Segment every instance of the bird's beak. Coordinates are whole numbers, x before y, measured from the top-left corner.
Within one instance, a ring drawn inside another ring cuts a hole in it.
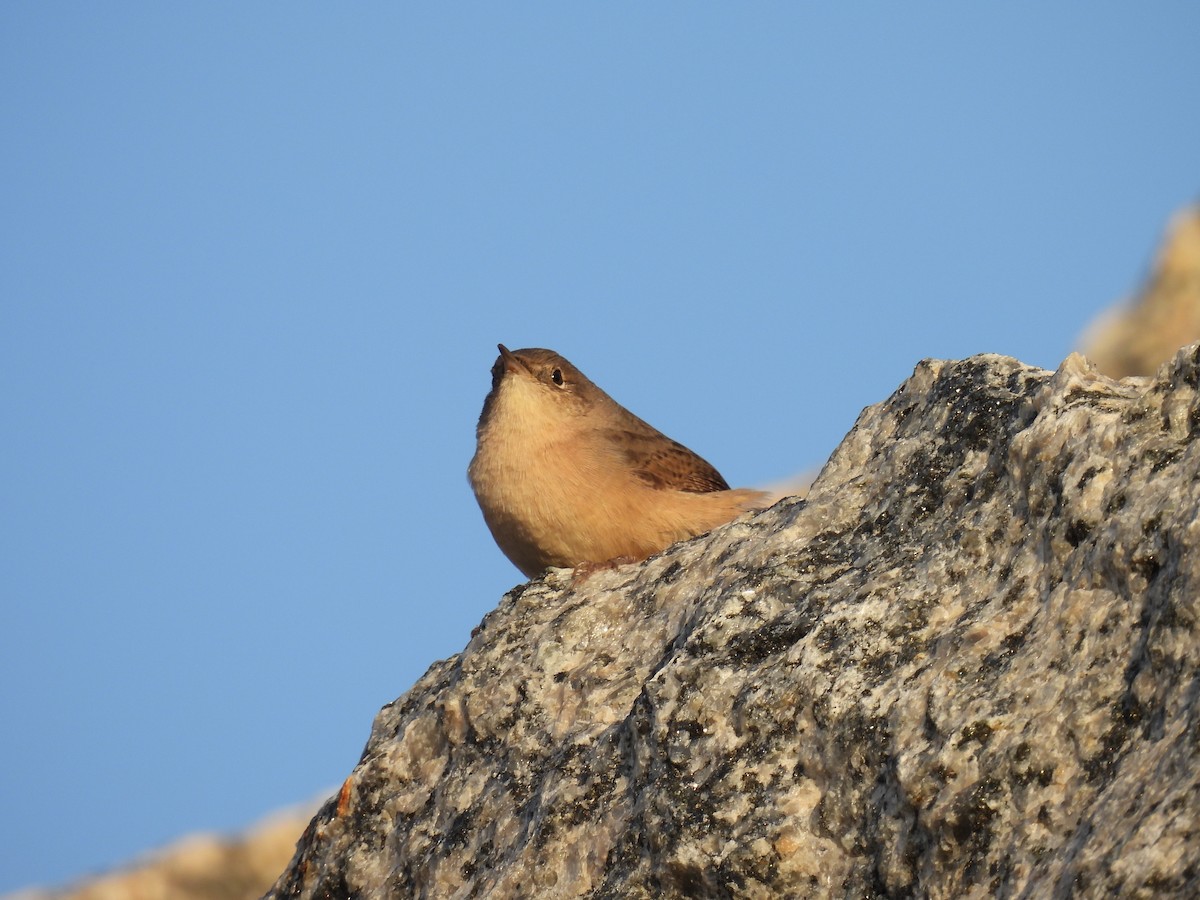
[[[501,359],[504,365],[505,371],[510,373],[514,373],[526,371],[526,367],[517,356],[502,344],[498,344]]]

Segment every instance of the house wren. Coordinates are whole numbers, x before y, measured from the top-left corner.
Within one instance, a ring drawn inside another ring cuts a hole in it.
[[[500,355],[492,369],[492,387],[485,400],[477,429],[477,448],[467,473],[487,524],[502,552],[529,578],[550,567],[575,567],[623,559],[643,559],[678,541],[707,532],[746,511],[767,505],[769,494],[751,489],[732,490],[711,464],[623,408],[561,356],[547,349],[510,350],[499,344]]]

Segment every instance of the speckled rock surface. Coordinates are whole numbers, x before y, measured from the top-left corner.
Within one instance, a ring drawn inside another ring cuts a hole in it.
[[[461,655],[436,664],[406,695],[380,712],[360,763],[312,823],[270,897],[423,897],[1147,897],[1200,895],[1200,404],[1200,348],[1192,346],[1152,378],[1110,382],[1074,356],[1055,374],[995,356],[922,364],[894,396],[864,413],[803,500],[790,500],[639,564],[597,574],[577,590],[561,572],[512,590],[485,620]]]

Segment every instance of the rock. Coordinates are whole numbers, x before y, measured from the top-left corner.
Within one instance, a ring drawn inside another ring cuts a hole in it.
[[[9,900],[169,900],[251,900],[260,896],[292,855],[296,839],[311,816],[315,806],[308,804],[302,809],[292,809],[277,813],[254,826],[243,835],[226,836],[198,833],[158,850],[126,868],[96,876],[78,885],[53,891],[31,890],[12,895]]]
[[[1106,374],[1116,377],[1150,374],[1182,346],[1200,339],[1200,205],[1178,212],[1171,222],[1166,239],[1156,258],[1149,278],[1132,304],[1108,311],[1089,327],[1082,340],[1082,351]]]
[[[458,656],[436,663],[408,693],[380,711],[359,764],[312,821],[269,897],[550,898],[988,896],[1200,896],[1200,402],[1200,344],[1182,351],[1154,377],[1112,381],[1074,355],[1054,374],[996,355],[923,363],[888,401],[866,409],[803,500],[791,499],[638,564],[602,573],[576,588],[562,571],[511,590]]]

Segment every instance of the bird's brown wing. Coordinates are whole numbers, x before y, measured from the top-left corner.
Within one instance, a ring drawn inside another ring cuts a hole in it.
[[[640,479],[654,488],[702,493],[729,489],[729,485],[713,466],[683,445],[646,426],[650,433],[641,429],[613,431],[613,443],[619,447],[626,462]]]

